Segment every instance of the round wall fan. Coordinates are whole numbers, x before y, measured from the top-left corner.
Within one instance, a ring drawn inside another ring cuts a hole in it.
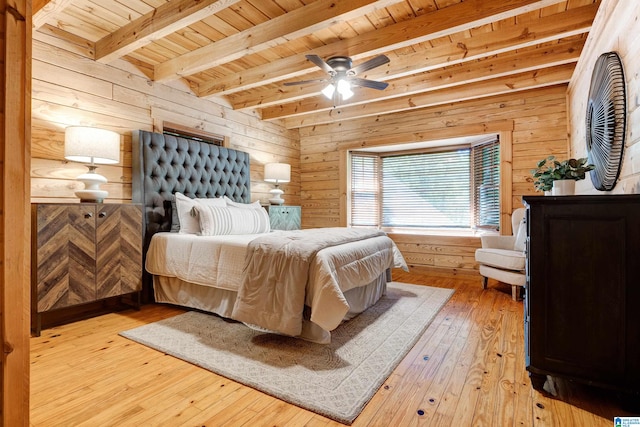
[[[595,165],[595,169],[590,172],[590,178],[595,188],[602,191],[608,191],[613,189],[619,176],[625,139],[626,127],[626,99],[624,75],[621,61],[616,52],[610,52],[601,55],[597,60],[593,71],[586,115],[586,140],[589,162]]]
[[[385,82],[382,82],[356,77],[359,74],[385,64],[389,62],[389,58],[384,55],[380,55],[354,67],[351,58],[344,56],[338,56],[329,58],[326,62],[317,55],[306,55],[306,58],[327,73],[330,77],[323,79],[318,79],[290,82],[284,82],[285,86],[301,85],[313,83],[324,82],[329,83],[321,92],[328,98],[333,99],[338,93],[344,101],[354,95],[350,87],[354,86],[365,87],[380,90],[384,90],[389,84]]]

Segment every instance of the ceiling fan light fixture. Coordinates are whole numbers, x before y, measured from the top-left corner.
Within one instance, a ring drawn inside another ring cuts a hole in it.
[[[351,98],[354,94],[352,90],[351,89],[351,84],[346,80],[342,79],[338,81],[337,86],[337,90],[338,92],[341,96],[343,100],[347,100]]]
[[[333,84],[330,84],[324,88],[321,92],[323,93],[323,95],[329,99],[332,99],[336,88]]]

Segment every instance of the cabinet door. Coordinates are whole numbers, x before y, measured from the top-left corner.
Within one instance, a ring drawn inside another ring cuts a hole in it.
[[[604,384],[624,384],[629,376],[628,365],[630,350],[627,334],[630,326],[627,309],[630,295],[627,280],[635,275],[637,260],[635,255],[630,256],[637,241],[637,218],[640,213],[622,205],[610,203],[588,204],[584,203],[562,204],[557,203],[530,207],[531,241],[529,259],[531,269],[527,294],[529,360],[531,368]]]
[[[96,298],[101,299],[133,292],[141,290],[142,280],[142,240],[141,236],[142,216],[141,206],[132,205],[102,204],[96,206],[97,211],[96,224]]]
[[[93,206],[54,204],[39,204],[36,208],[36,230],[34,253],[37,262],[36,275],[37,297],[37,311],[41,312],[53,309],[62,308],[95,300],[95,210]]]
[[[301,208],[298,206],[270,206],[269,209],[270,225],[272,230],[296,230],[301,228]]]

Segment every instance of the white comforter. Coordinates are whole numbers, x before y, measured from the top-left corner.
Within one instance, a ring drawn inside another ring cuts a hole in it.
[[[342,293],[350,289],[366,285],[390,267],[407,268],[403,258],[396,246],[387,236],[379,236],[374,238],[326,248],[317,253],[309,269],[309,277],[305,294],[305,304],[311,308],[311,321],[327,331],[335,329],[340,323],[349,309]],[[175,233],[158,233],[153,236],[147,255],[146,270],[152,274],[178,278],[188,282],[235,291],[238,291],[243,281],[243,272],[248,243],[259,235],[211,236],[200,236]],[[285,231],[275,231],[271,233],[288,233]]]
[[[189,234],[162,232],[153,236],[148,250],[145,267],[149,273],[162,276],[175,277],[187,282],[234,291],[238,290],[242,282],[242,272],[244,267],[246,252],[249,242],[260,235],[250,235],[202,236]]]

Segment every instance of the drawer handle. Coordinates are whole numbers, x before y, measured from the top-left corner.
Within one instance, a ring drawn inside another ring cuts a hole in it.
[[[84,216],[86,218],[91,218],[93,217],[93,213],[89,212],[87,213],[85,213]]]
[[[99,218],[103,218],[107,216],[107,213],[103,211],[104,212],[100,212],[99,214]]]

